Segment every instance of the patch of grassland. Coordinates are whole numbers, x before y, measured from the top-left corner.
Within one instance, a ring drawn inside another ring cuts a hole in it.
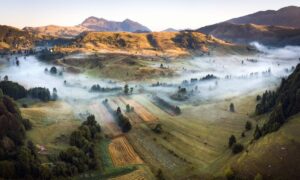
[[[28,119],[32,122],[33,126],[32,130],[28,131],[27,135],[28,139],[33,141],[34,144],[43,145],[46,149],[47,154],[55,153],[68,147],[69,141],[69,135],[80,125],[80,121],[76,119],[74,115],[71,107],[66,103],[57,101],[58,102],[37,103],[27,108],[21,108],[21,112],[23,117]]]
[[[249,96],[243,97],[238,97],[221,102],[214,102],[197,106],[191,106],[187,105],[182,107],[182,114],[178,116],[171,116],[150,102],[149,99],[141,95],[133,96],[133,99],[137,101],[148,109],[152,113],[159,118],[159,122],[162,126],[163,132],[160,134],[153,133],[151,129],[143,128],[144,130],[138,133],[144,134],[148,144],[155,144],[156,146],[164,149],[181,161],[181,163],[176,166],[170,171],[170,167],[161,166],[163,172],[171,173],[171,177],[186,178],[185,175],[214,174],[220,172],[223,166],[232,156],[231,151],[228,147],[228,139],[231,134],[236,135],[237,141],[243,144],[248,144],[252,138],[253,129],[245,133],[246,137],[241,138],[241,134],[245,129],[245,122],[250,120],[255,128],[256,121],[252,116],[256,102],[255,99],[256,94],[250,94]],[[235,105],[236,109],[235,113],[229,112],[228,108],[232,101]],[[155,167],[157,162],[149,162],[150,166]],[[141,157],[151,156],[151,154],[144,153]],[[140,148],[137,144],[135,148]]]

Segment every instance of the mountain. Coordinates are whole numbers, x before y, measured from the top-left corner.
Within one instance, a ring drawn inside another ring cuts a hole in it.
[[[251,24],[235,24],[227,22],[216,24],[204,27],[196,30],[196,31],[207,34],[212,35],[216,37],[224,40],[242,44],[247,44],[251,42],[256,41],[266,45],[278,46],[293,45],[300,45],[300,29],[296,28],[279,26],[271,26]]]
[[[146,31],[150,31],[150,29],[140,24],[129,19],[127,19],[121,22],[111,21],[106,20],[106,19],[94,17],[92,16],[83,21],[80,25],[94,31],[100,31],[119,32],[127,32]]]
[[[180,31],[173,28],[168,28],[162,31],[163,32],[177,32]]]
[[[241,53],[250,51],[246,46],[241,46],[225,42],[219,39],[197,32],[164,32],[142,33],[114,32],[86,32],[79,35],[69,47],[60,47],[60,51],[93,51],[109,53],[122,53],[140,55],[165,56],[181,56],[193,54],[203,54],[216,52],[221,53],[225,53],[229,52],[234,53]]]
[[[280,9],[276,11],[274,10],[270,10],[257,12],[253,14],[248,15],[241,17],[235,18],[227,21],[227,22],[237,24],[247,24],[251,23],[261,25],[262,25],[285,26],[290,27],[300,28],[300,7],[293,6],[289,6]]]
[[[58,37],[71,38],[76,36],[83,32],[90,31],[99,31],[104,32],[102,31],[117,32],[148,32],[151,30],[150,29],[138,23],[131,20],[127,19],[121,22],[111,21],[106,20],[106,19],[94,17],[93,16],[84,20],[81,24],[74,26],[59,26],[53,25],[38,27],[25,27],[24,30],[41,36],[49,36]]]
[[[21,49],[27,49],[33,46],[33,36],[29,33],[26,31],[21,30],[13,27],[8,26],[0,25],[0,50],[7,49],[12,49],[16,50]]]

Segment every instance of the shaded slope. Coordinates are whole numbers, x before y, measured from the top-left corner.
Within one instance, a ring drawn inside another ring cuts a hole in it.
[[[261,25],[267,25],[282,26],[295,27],[300,28],[300,7],[294,6],[289,6],[280,9],[276,11],[272,10],[262,11],[248,15],[241,17],[236,18],[226,21],[230,23],[241,24],[246,24],[251,23]]]

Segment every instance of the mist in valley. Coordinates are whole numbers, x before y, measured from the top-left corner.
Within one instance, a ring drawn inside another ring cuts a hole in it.
[[[165,64],[169,67],[176,66],[176,76],[166,78],[164,77],[152,80],[153,83],[136,81],[126,82],[93,77],[83,74],[75,74],[65,71],[63,67],[44,63],[37,60],[35,56],[23,57],[18,57],[20,65],[16,65],[15,57],[10,57],[10,61],[1,60],[4,65],[0,70],[1,77],[8,76],[9,80],[17,82],[27,88],[40,87],[48,88],[52,92],[53,88],[56,88],[59,99],[65,101],[73,106],[76,112],[81,112],[88,111],[87,106],[92,103],[104,101],[103,99],[124,94],[122,90],[110,92],[90,92],[92,85],[98,84],[102,87],[123,87],[127,83],[134,88],[133,94],[142,93],[157,96],[175,105],[206,102],[226,99],[246,94],[253,91],[265,89],[273,89],[281,83],[281,78],[288,76],[299,61],[300,54],[299,47],[269,48],[257,43],[252,43],[261,53],[250,56],[227,56],[221,57],[209,56],[180,60],[174,63],[172,62]],[[180,88],[185,88],[184,99],[171,98],[178,93]],[[58,74],[53,75],[49,72],[52,66],[57,66]],[[86,58],[83,54],[73,56],[77,58]],[[213,75],[213,78],[203,79],[206,75]],[[63,75],[58,75],[61,71]],[[49,70],[46,73],[45,69]]]

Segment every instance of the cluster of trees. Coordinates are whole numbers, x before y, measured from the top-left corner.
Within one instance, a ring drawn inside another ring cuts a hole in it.
[[[238,143],[237,144],[236,137],[233,135],[232,134],[229,138],[228,144],[229,148],[231,148],[233,154],[235,154],[239,153],[243,151],[244,147],[242,144]]]
[[[53,90],[53,92],[52,97],[49,90],[50,89],[39,87],[32,88],[27,91],[23,86],[17,83],[10,81],[1,81],[0,84],[0,89],[2,89],[3,94],[4,94],[11,97],[16,100],[19,99],[29,96],[32,98],[36,98],[46,102],[47,101],[52,100],[56,100],[58,96],[57,95],[57,91],[55,87]]]
[[[50,166],[42,164],[37,155],[37,151],[35,145],[29,140],[25,146],[25,133],[22,134],[20,141],[13,146],[7,144],[12,143],[8,141],[16,142],[12,139],[7,136],[2,134],[1,142],[6,141],[7,143],[0,143],[0,178],[15,179],[47,179],[67,177],[90,170],[97,168],[98,164],[95,154],[94,143],[99,137],[101,129],[99,125],[95,120],[95,116],[91,115],[82,124],[78,129],[71,134],[70,141],[71,147],[59,153],[58,156],[51,156],[52,165]],[[18,133],[17,128],[12,133]]]
[[[291,116],[296,114],[300,112],[300,64],[298,64],[294,72],[286,79],[283,79],[279,88],[276,92],[272,93],[266,93],[262,96],[261,103],[259,103],[258,106],[263,106],[263,104],[267,104],[265,108],[271,111],[269,118],[260,129],[257,125],[254,135],[254,139],[257,139],[262,136],[268,133],[273,132],[279,129],[287,120]],[[268,101],[270,103],[262,103],[264,101]]]
[[[4,94],[16,99],[14,100],[23,98],[27,96],[27,92],[25,88],[17,83],[11,81],[7,81],[8,80],[4,81],[1,81],[0,84],[0,90],[1,88]]]
[[[119,91],[123,89],[120,87],[111,87],[113,88],[106,87],[102,87],[98,84],[95,84],[94,86],[93,84],[90,90],[92,92],[106,92],[115,91]]]
[[[116,113],[116,119],[118,124],[122,130],[123,132],[127,132],[131,130],[132,127],[128,118],[129,117],[124,116],[122,112],[121,113],[121,109],[122,108],[118,107]]]
[[[50,99],[51,101],[51,95],[49,89],[40,87],[34,87],[36,88],[32,88],[28,90],[28,95],[33,98],[39,99],[45,102],[49,101]]]
[[[32,178],[32,179],[40,177],[41,172],[44,171],[44,167],[41,165],[39,160],[36,155],[36,151],[35,147],[31,141],[25,142],[25,135],[26,130],[29,130],[33,127],[28,119],[23,119],[17,106],[13,100],[9,97],[3,94],[2,90],[0,89],[0,148],[0,179],[9,179]]]
[[[46,49],[42,50],[41,52],[39,52],[38,56],[37,56],[39,60],[46,61],[52,61],[54,60],[63,58],[65,55],[61,52],[53,51],[53,49]]]
[[[262,96],[257,96],[256,100],[260,102],[256,105],[256,109],[255,111],[257,115],[260,115],[271,111],[276,102],[277,94],[276,95],[275,91],[265,91]]]
[[[99,139],[99,135],[101,131],[101,126],[96,122],[94,114],[87,117],[87,118],[78,129],[71,134],[70,139],[70,144],[72,147],[60,152],[54,167],[53,170],[53,175],[60,177],[60,176],[64,177],[71,176],[90,170],[96,169],[98,165],[95,152],[95,141]]]
[[[126,106],[126,111],[129,112],[133,112],[134,111],[134,107],[129,105],[128,103]]]
[[[157,96],[155,96],[154,99],[157,103],[158,105],[164,108],[166,108],[170,110],[176,114],[177,115],[181,114],[181,110],[179,106],[174,106],[172,105],[168,102],[161,98]]]
[[[125,84],[124,87],[124,92],[127,96],[130,92],[131,95],[133,92],[133,87],[130,87],[130,89],[128,84]]]

